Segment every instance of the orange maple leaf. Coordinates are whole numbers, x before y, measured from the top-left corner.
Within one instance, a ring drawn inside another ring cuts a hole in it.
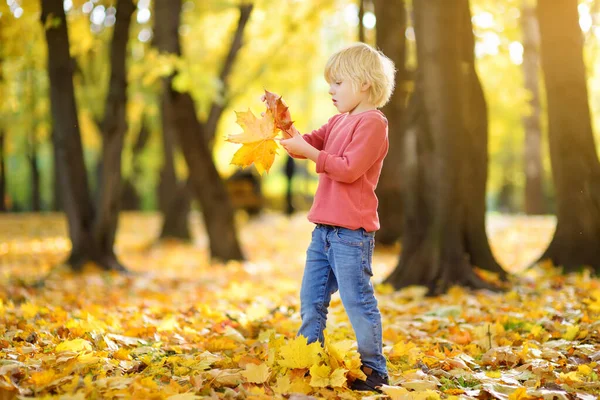
[[[229,135],[226,140],[233,143],[239,143],[243,145],[234,155],[230,164],[246,167],[254,163],[259,173],[266,171],[268,172],[273,163],[278,146],[274,139],[277,135],[279,131],[275,125],[275,121],[272,114],[268,109],[260,120],[249,110],[245,112],[236,112],[237,119],[236,121],[244,130],[242,133]]]
[[[291,120],[291,116],[289,112],[289,108],[282,99],[282,97],[275,94],[266,90],[265,91],[265,100],[268,109],[272,114],[274,116],[275,124],[284,134],[284,136],[291,137],[291,134],[287,131],[292,127],[293,121]]]

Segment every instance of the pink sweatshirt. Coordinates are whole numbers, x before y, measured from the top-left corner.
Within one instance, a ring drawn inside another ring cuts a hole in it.
[[[370,110],[355,115],[339,114],[332,117],[325,125],[309,134],[304,134],[303,138],[320,152],[316,164],[316,170],[319,175],[319,183],[308,218],[310,222],[344,227],[350,229],[364,228],[368,232],[379,230],[380,226],[377,212],[378,202],[375,191],[380,175],[384,159],[388,150],[388,124],[384,114],[377,110]]]

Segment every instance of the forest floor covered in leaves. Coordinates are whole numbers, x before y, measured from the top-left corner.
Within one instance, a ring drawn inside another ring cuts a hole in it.
[[[23,397],[79,399],[92,398],[178,399],[217,398],[358,398],[369,394],[353,392],[347,388],[348,381],[362,374],[352,331],[338,296],[334,295],[328,321],[326,346],[309,345],[294,336],[299,325],[299,287],[311,226],[304,213],[288,218],[271,212],[240,224],[240,238],[249,261],[210,265],[206,250],[208,246],[197,215],[193,218],[194,244],[171,243],[154,244],[160,228],[160,216],[133,213],[123,215],[117,240],[118,257],[135,273],[127,276],[101,272],[87,265],[83,274],[74,275],[64,267],[52,268],[69,253],[65,222],[60,215],[8,215],[0,217],[0,399]],[[515,273],[509,291],[498,293],[454,288],[441,297],[425,297],[423,288],[414,287],[396,291],[379,283],[397,264],[399,247],[376,249],[373,267],[378,299],[383,318],[384,352],[389,361],[390,383],[382,395],[370,394],[371,398],[414,399],[596,399],[600,392],[600,281],[586,273],[562,277],[551,265],[523,269],[541,253],[551,238],[554,220],[549,217],[490,216],[488,227],[493,251],[503,266]],[[44,276],[44,286],[32,285]]]

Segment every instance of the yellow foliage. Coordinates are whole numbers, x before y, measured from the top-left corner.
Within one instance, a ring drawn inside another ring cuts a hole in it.
[[[242,373],[248,382],[255,383],[262,383],[266,382],[269,378],[271,372],[268,365],[264,363],[258,365],[250,363],[246,365],[246,369]]]
[[[310,368],[310,372],[311,378],[310,385],[316,387],[325,387],[329,385],[329,377],[331,372],[331,368],[326,365],[314,365]]]
[[[84,339],[78,338],[76,339],[64,341],[56,346],[55,351],[58,352],[69,351],[74,352],[91,351],[92,349],[91,343]]]
[[[317,342],[307,344],[307,338],[303,336],[299,336],[289,341],[279,349],[279,354],[280,358],[277,363],[283,367],[294,369],[305,368],[309,368],[316,364],[321,360],[322,352],[321,345]]]
[[[245,130],[241,133],[228,135],[227,141],[234,143],[239,143],[243,145],[234,155],[231,163],[242,167],[246,167],[254,163],[259,173],[268,172],[274,161],[278,146],[274,139],[277,135],[279,131],[276,127],[272,113],[268,111],[259,119],[249,110],[246,112],[236,112],[237,118],[237,123]]]
[[[126,264],[149,274],[125,276],[94,271],[78,275],[62,270],[52,273],[45,288],[28,288],[25,302],[18,300],[23,287],[10,284],[0,285],[0,352],[3,356],[0,387],[44,397],[66,394],[74,399],[95,398],[193,399],[197,397],[232,398],[289,398],[293,393],[322,398],[359,398],[345,386],[355,378],[364,379],[353,333],[338,298],[331,305],[324,349],[317,343],[308,345],[304,337],[295,337],[300,321],[298,293],[311,226],[302,214],[291,219],[273,214],[240,225],[250,261],[231,263],[223,268],[210,264],[208,254],[196,245],[161,245],[140,251],[140,242],[154,240],[160,218],[137,217],[131,226],[126,214],[117,247]],[[465,312],[433,315],[429,312],[449,303],[447,296],[427,297],[412,291],[377,293],[384,329],[384,350],[392,385],[382,389],[391,399],[458,399],[475,386],[515,400],[532,400],[543,395],[542,382],[551,382],[580,397],[593,396],[598,379],[598,364],[593,360],[600,349],[595,342],[598,327],[589,303],[577,298],[583,293],[593,293],[600,284],[597,278],[540,274],[522,286],[515,282],[512,294],[452,290],[451,306]],[[60,216],[36,217],[36,221],[46,217],[43,227],[34,224],[33,232],[48,232],[49,239],[14,240],[16,227],[27,226],[22,222],[0,226],[0,257],[12,257],[14,268],[9,263],[2,273],[19,277],[34,276],[41,266],[31,264],[31,258],[14,262],[27,253],[27,246],[52,249],[49,255],[37,249],[36,258],[55,259],[57,250],[46,244],[66,237],[66,225]],[[397,264],[397,254],[379,251],[374,254],[374,280],[382,280]],[[459,332],[468,332],[476,342],[461,347],[447,339]],[[556,279],[576,289],[556,291]],[[567,306],[577,312],[561,313],[561,320],[553,317]],[[65,257],[70,247],[60,245],[61,257]],[[522,306],[542,302],[537,309]]]

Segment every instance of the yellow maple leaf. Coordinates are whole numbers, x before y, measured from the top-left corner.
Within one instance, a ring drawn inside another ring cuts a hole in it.
[[[331,369],[328,365],[314,365],[310,368],[310,372],[311,378],[310,385],[314,387],[326,387],[330,384],[329,379]]]
[[[275,392],[279,394],[290,393],[291,391],[292,383],[291,385],[290,377],[286,375],[277,378],[277,382],[274,388],[273,388]]]
[[[244,130],[242,133],[229,135],[226,140],[233,143],[238,143],[243,144],[241,148],[237,150],[232,159],[231,164],[246,167],[254,163],[259,173],[269,170],[274,161],[278,146],[274,139],[278,134],[279,130],[276,126],[272,113],[267,110],[260,120],[249,110],[246,112],[236,112],[237,119],[236,121]]]
[[[246,378],[247,382],[254,383],[262,383],[266,382],[269,378],[271,372],[267,364],[263,363],[258,365],[250,363],[246,365],[246,369],[242,372],[242,376]]]
[[[339,387],[343,386],[346,381],[346,374],[347,370],[343,368],[339,368],[335,369],[332,374],[330,366],[325,365],[314,365],[310,368],[310,372],[311,378],[310,385],[314,387]]]
[[[330,386],[333,387],[342,387],[346,381],[346,374],[347,370],[343,368],[337,368],[331,375],[329,379],[330,381]]]
[[[91,343],[84,339],[78,338],[76,339],[64,341],[57,345],[55,349],[56,352],[70,351],[74,352],[89,351],[93,350],[92,349]]]
[[[303,336],[298,336],[280,348],[280,357],[279,364],[284,367],[291,368],[309,368],[319,362],[321,357],[322,351],[319,342],[314,342],[310,344],[307,344],[307,338]]]
[[[351,340],[345,340],[333,343],[326,337],[326,348],[329,355],[329,362],[332,368],[341,368],[349,372],[349,377],[356,379],[366,379],[366,377],[360,368],[362,365],[359,354],[356,349],[355,342]]]

